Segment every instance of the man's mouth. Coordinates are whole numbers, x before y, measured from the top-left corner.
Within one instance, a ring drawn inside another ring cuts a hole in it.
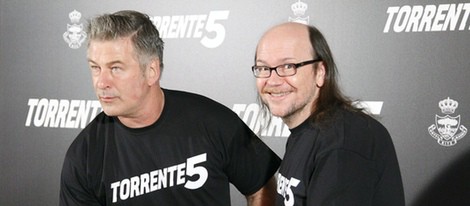
[[[291,93],[289,92],[268,92],[269,95],[275,97],[282,97],[287,95]]]

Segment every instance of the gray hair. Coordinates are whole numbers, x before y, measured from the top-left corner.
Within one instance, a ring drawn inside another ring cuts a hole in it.
[[[124,10],[126,11],[121,11],[111,14],[105,14],[94,18],[89,21],[86,32],[89,38],[89,42],[92,40],[103,40],[107,41],[125,37],[131,37],[132,42],[141,66],[143,69],[149,63],[152,58],[158,58],[160,65],[160,69],[163,69],[163,55],[164,43],[162,39],[160,38],[159,33],[155,26],[150,19],[148,15],[136,11]]]

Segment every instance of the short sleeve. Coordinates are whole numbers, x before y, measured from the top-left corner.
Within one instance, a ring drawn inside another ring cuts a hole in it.
[[[268,180],[272,177],[277,170],[280,164],[280,158],[259,138],[240,120],[241,123],[238,130],[233,135],[230,147],[230,153],[229,151],[230,158],[229,163],[226,169],[231,183],[244,195],[250,195],[256,192],[266,184]]]
[[[61,174],[60,187],[60,193],[59,206],[97,206],[101,205],[93,194],[93,192],[88,189],[88,181],[86,177],[86,170],[84,165],[83,165],[76,159],[81,152],[80,146],[76,140],[68,150],[64,161],[62,170]]]

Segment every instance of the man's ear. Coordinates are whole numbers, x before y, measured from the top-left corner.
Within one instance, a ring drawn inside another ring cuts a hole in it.
[[[323,62],[319,62],[315,71],[315,74],[316,86],[320,88],[322,87],[325,81],[326,70],[325,66]]]
[[[161,75],[160,60],[156,58],[153,58],[147,66],[146,72],[146,76],[148,85],[152,85],[159,81]]]

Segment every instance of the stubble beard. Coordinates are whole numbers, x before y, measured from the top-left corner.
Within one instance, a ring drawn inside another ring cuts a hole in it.
[[[278,107],[282,109],[278,109],[279,112],[274,113],[270,104],[266,99],[262,98],[262,101],[265,106],[270,110],[272,115],[281,118],[285,124],[290,125],[290,123],[295,122],[300,115],[301,117],[301,113],[304,111],[311,113],[312,108],[305,108],[309,106],[309,101],[314,97],[313,93],[311,96],[307,98],[302,102],[295,102],[291,104],[286,108]],[[303,119],[302,122],[304,121]]]

